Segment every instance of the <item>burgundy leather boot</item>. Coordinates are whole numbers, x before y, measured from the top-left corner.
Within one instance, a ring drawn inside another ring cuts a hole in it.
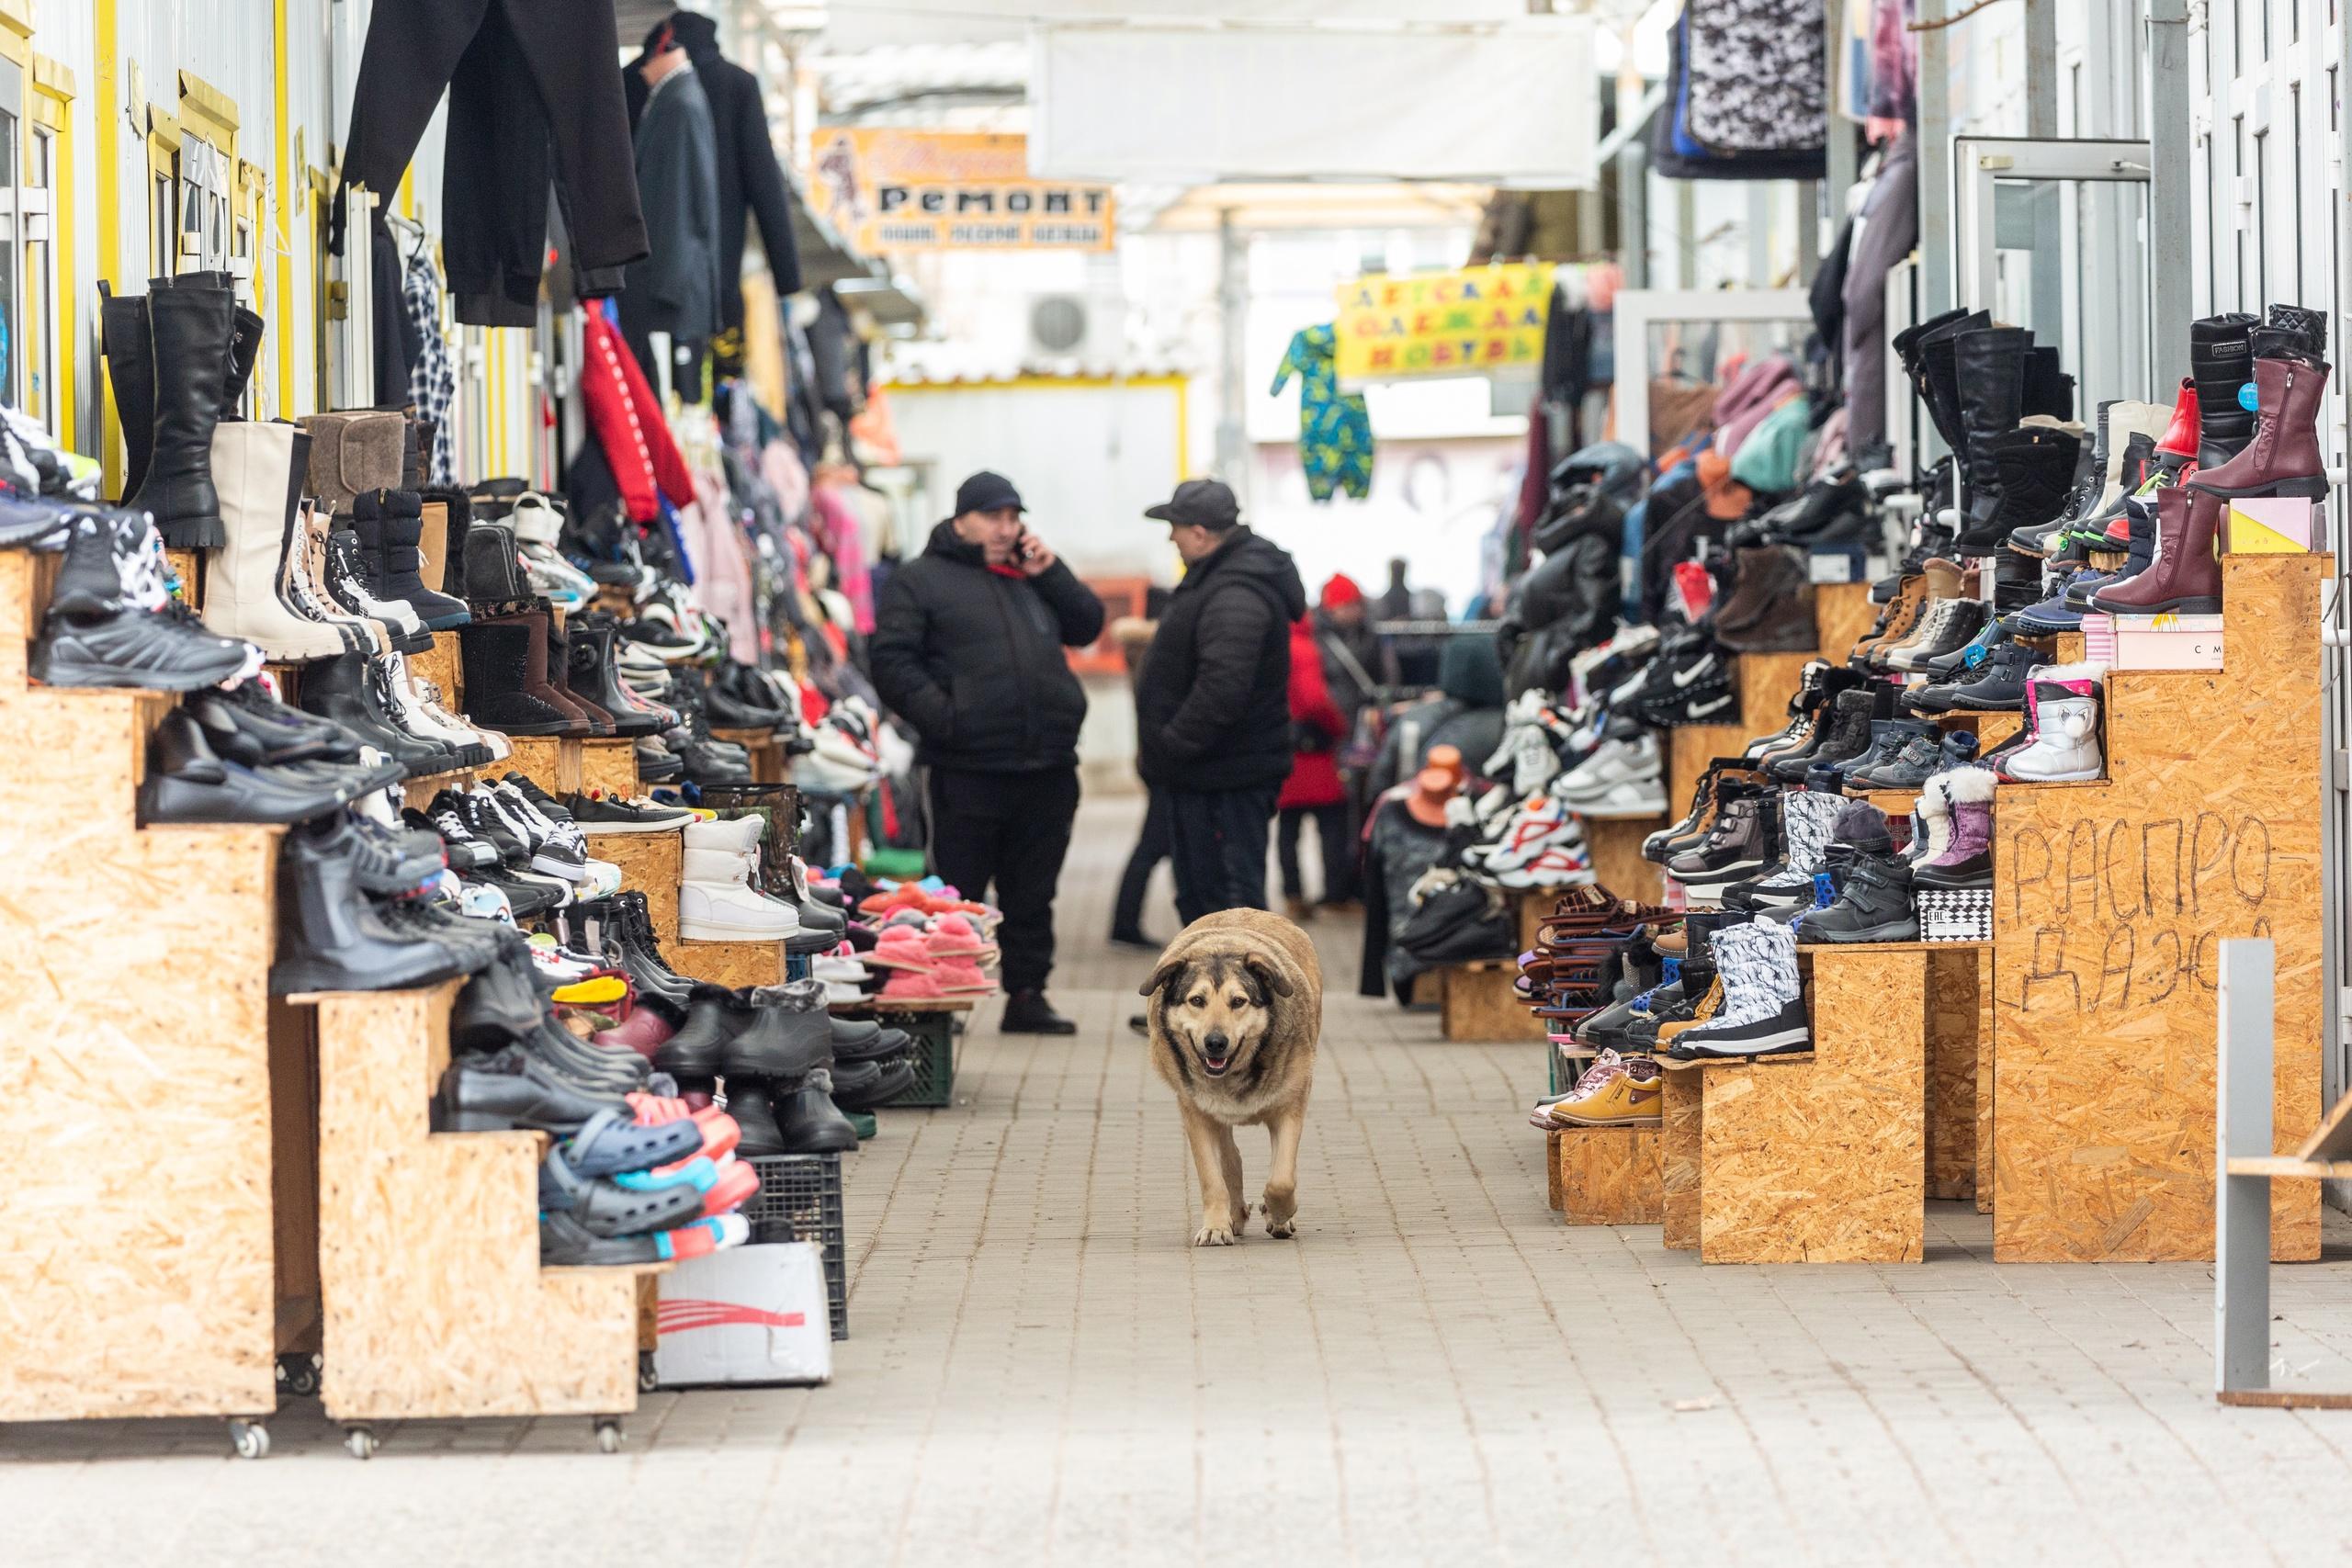
[[[2330,367],[2325,363],[2282,357],[2256,357],[2253,368],[2257,404],[2255,437],[2236,457],[2214,468],[2201,470],[2188,481],[2191,488],[2213,497],[2281,496],[2323,498],[2328,489],[2316,431]]]
[[[2216,614],[2222,610],[2221,566],[2214,551],[2219,522],[2226,504],[2219,495],[2191,487],[2172,487],[2157,492],[2155,558],[2146,570],[2099,592],[2093,598],[2091,608],[2098,613],[2140,615],[2165,613]]]

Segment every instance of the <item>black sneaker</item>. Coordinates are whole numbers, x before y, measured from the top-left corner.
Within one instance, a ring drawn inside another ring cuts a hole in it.
[[[695,819],[692,811],[656,806],[640,806],[594,795],[576,795],[566,798],[561,807],[584,833],[594,834],[664,832],[681,829]]]
[[[1054,1010],[1040,989],[1031,988],[1014,991],[1008,996],[999,1028],[1001,1032],[1070,1035],[1077,1033],[1077,1024]]]

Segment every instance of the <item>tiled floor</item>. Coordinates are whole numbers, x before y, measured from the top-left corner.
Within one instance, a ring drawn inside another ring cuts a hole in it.
[[[429,1424],[391,1430],[372,1464],[349,1461],[312,1406],[281,1414],[268,1461],[234,1462],[211,1422],[0,1430],[0,1562],[14,1563],[2198,1563],[2318,1561],[2352,1544],[2352,1413],[2224,1412],[2211,1399],[2211,1274],[2205,1267],[1992,1267],[1987,1222],[1952,1204],[1934,1208],[1928,1262],[1912,1268],[1708,1268],[1661,1248],[1656,1229],[1562,1229],[1544,1207],[1540,1136],[1522,1123],[1539,1048],[1441,1043],[1432,1020],[1352,997],[1353,928],[1317,922],[1331,999],[1301,1174],[1302,1236],[1198,1252],[1186,1246],[1195,1203],[1173,1110],[1124,1023],[1148,959],[1100,945],[1132,806],[1090,804],[1068,882],[1058,1000],[1082,1021],[1076,1040],[1001,1038],[976,1021],[952,1110],[888,1115],[850,1175],[854,1325],[831,1388],[650,1397],[620,1458],[594,1454],[582,1422]],[[2298,1381],[2352,1389],[2352,1238],[2332,1224],[2332,1261],[2275,1274],[2278,1355]],[[1264,1165],[1253,1134],[1243,1144],[1253,1186]]]

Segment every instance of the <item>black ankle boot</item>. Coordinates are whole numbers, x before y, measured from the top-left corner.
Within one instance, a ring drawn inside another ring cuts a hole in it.
[[[299,826],[287,834],[278,852],[278,903],[281,916],[277,959],[270,970],[269,987],[277,995],[334,990],[368,991],[408,988],[438,983],[466,972],[458,954],[437,941],[406,939],[388,929],[361,893],[356,874],[359,847],[353,827],[340,814]]]
[[[210,472],[210,445],[229,377],[235,308],[232,294],[222,288],[173,288],[149,294],[147,305],[154,391],[153,434],[150,459],[140,488],[125,501],[126,507],[149,512],[168,547],[217,548],[228,543]]]
[[[576,700],[593,704],[609,716],[617,735],[632,738],[655,734],[665,727],[661,716],[641,707],[625,687],[613,662],[616,633],[613,626],[572,622],[567,629],[567,688]]]
[[[406,603],[430,631],[448,630],[468,623],[472,616],[465,602],[428,589],[421,576],[422,499],[414,491],[381,491],[364,493],[355,500],[354,522],[373,574],[372,581],[379,597]]]
[[[1009,993],[999,1027],[1001,1032],[1072,1035],[1078,1031],[1075,1022],[1056,1012],[1040,988],[1023,988]]]
[[[305,666],[300,684],[299,700],[302,710],[342,725],[401,764],[411,778],[447,770],[454,753],[450,748],[410,735],[387,714],[373,686],[370,659],[363,654],[349,653]]]
[[[474,621],[458,628],[467,715],[473,723],[514,736],[543,736],[567,734],[574,728],[570,716],[532,691],[530,662],[534,649],[534,627],[524,620]]]

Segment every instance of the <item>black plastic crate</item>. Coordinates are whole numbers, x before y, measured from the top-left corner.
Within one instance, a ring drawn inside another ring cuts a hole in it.
[[[747,1162],[758,1176],[761,1190],[741,1211],[751,1225],[752,1244],[808,1241],[820,1245],[832,1339],[847,1339],[846,1266],[842,1165],[840,1154],[750,1157]]]
[[[873,1016],[881,1025],[904,1030],[913,1040],[914,1081],[906,1091],[882,1103],[882,1108],[945,1108],[953,1104],[956,1065],[954,1022],[958,1014],[943,1010],[899,1010],[882,1007]]]

